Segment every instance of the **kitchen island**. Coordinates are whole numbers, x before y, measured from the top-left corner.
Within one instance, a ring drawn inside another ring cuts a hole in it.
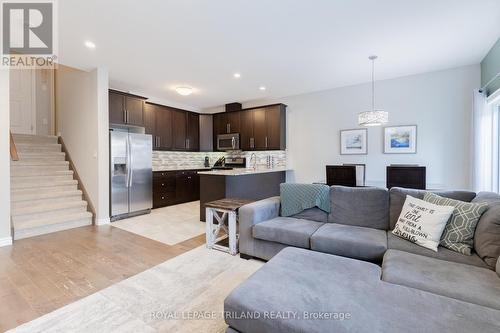
[[[200,220],[205,222],[205,203],[216,200],[228,198],[259,200],[278,195],[280,194],[280,184],[286,182],[286,169],[282,168],[268,169],[237,168],[230,170],[220,170],[204,171],[198,172],[200,179]]]

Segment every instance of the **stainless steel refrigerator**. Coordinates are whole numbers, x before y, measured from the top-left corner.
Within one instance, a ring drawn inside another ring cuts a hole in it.
[[[152,207],[152,136],[139,133],[132,133],[133,129],[122,129],[119,128],[110,130],[110,192],[111,198],[110,203],[111,221],[144,213],[149,213]]]

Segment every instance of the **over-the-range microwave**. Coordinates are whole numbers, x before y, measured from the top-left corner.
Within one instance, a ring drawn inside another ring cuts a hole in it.
[[[232,133],[230,134],[222,134],[217,136],[217,149],[220,150],[239,150],[240,148],[240,134],[238,133]]]

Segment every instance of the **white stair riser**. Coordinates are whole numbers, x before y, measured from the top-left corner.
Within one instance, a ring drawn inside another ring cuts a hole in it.
[[[16,168],[11,170],[11,177],[29,177],[36,176],[40,177],[51,176],[68,176],[73,177],[73,171],[67,169],[65,170],[60,167],[52,168],[48,167],[46,168],[40,167],[42,168]]]
[[[10,166],[11,164],[11,168],[16,167],[37,167],[56,166],[63,166],[67,168],[69,168],[69,162],[64,160],[57,160],[59,161],[53,160],[25,160],[21,161],[11,161]]]
[[[46,187],[60,187],[70,185],[77,185],[77,181],[72,179],[68,180],[62,181],[47,181],[41,180],[35,183],[33,182],[11,182],[11,189],[42,189]]]
[[[36,136],[18,135],[14,134],[13,137],[15,145],[20,144],[57,144],[58,142],[58,138],[54,136]]]
[[[15,189],[11,188],[11,198],[17,196],[31,195],[34,194],[49,195],[55,192],[68,191],[77,190],[77,185],[78,184],[74,183],[73,184],[54,186],[50,187],[50,186],[35,189],[31,188],[25,188]]]
[[[28,192],[14,193],[11,194],[11,203],[24,202],[26,201],[35,203],[39,201],[46,200],[52,200],[62,198],[73,198],[77,197],[81,199],[82,197],[82,191],[76,190],[76,186],[75,189],[62,190],[56,191],[40,191],[40,190]]]
[[[19,153],[19,160],[22,161],[65,161],[65,156],[62,152],[61,154],[57,153],[50,153],[44,154],[32,153]]]
[[[71,214],[80,212],[84,212],[88,209],[85,205],[80,207],[74,207],[49,211],[45,212],[36,213],[23,215],[12,215],[11,217],[13,224],[23,222],[29,221],[35,219],[47,219],[54,218],[58,217],[62,215]]]
[[[88,226],[92,224],[92,218],[90,217],[81,219],[49,225],[44,225],[27,229],[18,229],[14,228],[14,240],[18,240],[22,239],[51,233],[70,229],[84,226]]]
[[[15,184],[34,183],[32,184],[41,183],[48,183],[52,182],[55,183],[63,181],[73,180],[73,179],[72,175],[59,175],[55,176],[42,176],[44,177],[36,176],[29,176],[17,177],[15,176],[11,177],[11,184]]]
[[[61,145],[57,144],[45,145],[37,145],[24,144],[20,145],[17,145],[16,148],[19,154],[20,153],[28,153],[47,152],[61,152]]]
[[[44,205],[48,207],[55,204],[62,203],[69,203],[82,202],[82,196],[79,192],[75,191],[72,195],[65,195],[65,196],[40,199],[36,200],[14,201],[11,202],[11,215],[19,215],[19,211],[24,209],[28,209],[32,207],[37,207],[41,205]]]

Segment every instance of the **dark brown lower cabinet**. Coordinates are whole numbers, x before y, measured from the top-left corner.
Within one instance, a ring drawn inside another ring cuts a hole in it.
[[[184,171],[176,171],[154,172],[153,175],[153,208],[158,208],[193,201],[200,200],[200,195],[199,176],[196,170],[186,170]]]

